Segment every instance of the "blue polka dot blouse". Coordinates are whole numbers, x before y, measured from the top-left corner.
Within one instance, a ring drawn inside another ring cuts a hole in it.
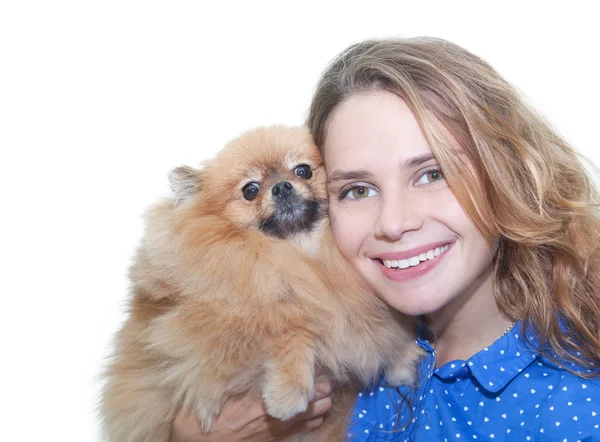
[[[400,388],[401,392],[410,397],[411,407],[405,403],[396,389],[379,386],[372,387],[360,393],[349,429],[347,442],[420,441],[561,441],[566,442],[600,441],[600,378],[585,379],[561,368],[532,349],[520,335],[522,326],[518,322],[510,332],[466,361],[456,360],[435,369],[435,351],[426,339],[418,339],[418,343],[428,352],[420,367],[420,379],[417,387],[411,392],[406,388]],[[590,372],[572,367],[576,372]],[[534,342],[534,336],[528,336]]]

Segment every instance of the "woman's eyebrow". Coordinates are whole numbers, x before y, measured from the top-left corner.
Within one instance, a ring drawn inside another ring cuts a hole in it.
[[[347,171],[339,170],[335,170],[328,175],[327,182],[328,184],[333,182],[351,180],[363,180],[372,178],[373,176],[369,171],[362,169],[352,170]]]
[[[411,158],[410,158],[402,162],[400,168],[403,169],[409,169],[420,166],[421,165],[433,159],[435,159],[434,155],[430,153],[422,155]]]
[[[335,170],[328,175],[327,182],[328,184],[339,181],[362,180],[372,179],[373,175],[372,173],[364,169],[359,169],[355,170],[346,171],[342,170]],[[421,165],[436,158],[430,153],[410,158],[402,162],[400,166],[401,169],[410,169]]]

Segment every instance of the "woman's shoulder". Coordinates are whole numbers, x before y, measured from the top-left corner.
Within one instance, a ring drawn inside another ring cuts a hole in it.
[[[519,392],[525,397],[535,398],[534,411],[529,417],[533,419],[529,423],[540,436],[549,437],[553,440],[563,440],[563,436],[577,436],[578,440],[591,436],[600,439],[600,376],[588,377],[594,373],[590,369],[578,367],[571,363],[566,367],[544,357],[540,356],[532,365],[520,375]]]

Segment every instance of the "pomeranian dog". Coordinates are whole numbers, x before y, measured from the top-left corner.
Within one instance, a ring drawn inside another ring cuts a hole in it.
[[[292,440],[334,442],[345,440],[349,416],[359,389],[384,375],[390,385],[413,384],[421,351],[415,343],[415,321],[392,310],[366,287],[337,250],[327,214],[326,178],[320,154],[307,128],[268,127],[251,131],[230,143],[201,169],[181,166],[170,173],[172,196],[158,202],[147,212],[147,228],[130,273],[131,293],[128,318],[116,336],[114,354],[105,372],[106,380],[100,407],[106,438],[112,442],[167,442],[174,417],[180,408],[195,412],[206,432],[227,398],[252,391],[261,393],[268,414],[284,421],[305,410],[314,395],[315,368],[325,371],[335,388],[335,405],[320,428]]]

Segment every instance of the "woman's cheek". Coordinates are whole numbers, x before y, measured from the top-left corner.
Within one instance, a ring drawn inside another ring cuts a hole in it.
[[[343,216],[344,215],[340,216],[339,207],[334,203],[330,203],[329,210],[329,215],[331,227],[334,238],[339,248],[341,244],[340,228],[340,225],[344,226],[344,221]]]
[[[358,257],[361,245],[365,240],[369,233],[368,218],[368,211],[364,210],[354,210],[360,208],[350,207],[339,203],[334,205],[330,206],[330,215],[332,226],[333,234],[339,249],[342,254],[347,260],[352,261]]]

